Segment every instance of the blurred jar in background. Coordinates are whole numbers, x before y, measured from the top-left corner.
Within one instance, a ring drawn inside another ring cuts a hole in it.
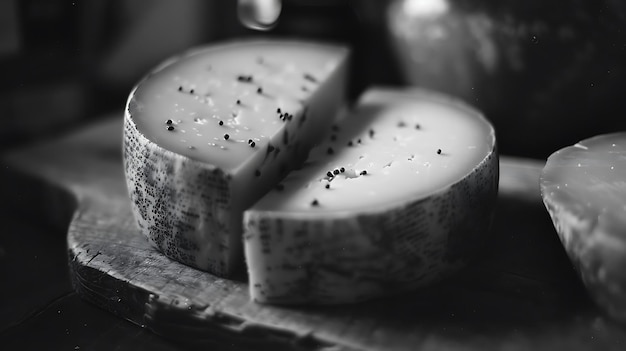
[[[388,7],[387,21],[395,55],[400,66],[404,83],[442,91],[459,97],[481,109],[493,122],[497,130],[501,153],[544,158],[557,149],[592,135],[626,129],[626,99],[622,96],[626,90],[626,2],[618,0],[529,0],[525,1],[503,0],[393,0]]]

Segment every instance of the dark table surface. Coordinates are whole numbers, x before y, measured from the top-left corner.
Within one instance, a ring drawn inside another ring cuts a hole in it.
[[[65,233],[49,228],[44,224],[25,217],[6,207],[0,213],[2,228],[0,238],[0,349],[7,350],[178,350],[188,349],[183,345],[163,338],[82,300],[72,289],[68,273]]]

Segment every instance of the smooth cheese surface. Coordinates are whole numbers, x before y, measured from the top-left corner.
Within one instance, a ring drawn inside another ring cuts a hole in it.
[[[166,149],[195,160],[211,164],[226,170],[234,169],[269,142],[270,138],[280,130],[287,120],[303,110],[306,101],[316,89],[343,60],[346,52],[333,47],[299,42],[251,42],[244,44],[226,44],[194,52],[163,65],[155,75],[148,76],[138,87],[129,104],[129,111],[138,128],[148,139]]]
[[[415,94],[415,92],[400,93],[396,90],[387,90],[379,88],[366,93],[351,116],[332,127],[332,132],[312,151],[304,167],[289,174],[284,181],[255,205],[254,209],[260,211],[306,212],[349,211],[399,203],[439,191],[463,178],[492,151],[495,140],[493,129],[488,122],[474,111],[457,104],[451,104],[434,94],[429,93]]]
[[[550,196],[553,200],[564,204],[568,204],[575,213],[587,213],[593,216],[615,212],[616,219],[623,218],[622,223],[626,224],[626,133],[616,133],[609,135],[588,139],[575,145],[556,152],[549,157],[542,179],[546,192],[546,196]],[[622,230],[626,233],[626,227]]]

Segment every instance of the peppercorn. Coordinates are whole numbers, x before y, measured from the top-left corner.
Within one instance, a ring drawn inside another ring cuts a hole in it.
[[[317,82],[316,78],[311,75],[307,73],[305,74],[304,75],[304,79],[309,81],[313,83],[316,83]]]

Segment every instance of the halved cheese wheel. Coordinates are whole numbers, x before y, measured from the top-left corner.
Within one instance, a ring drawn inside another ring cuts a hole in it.
[[[142,80],[130,95],[125,113],[124,138],[124,167],[133,210],[140,229],[158,249],[171,258],[191,266],[222,276],[229,276],[243,260],[241,256],[241,235],[242,211],[254,203],[305,157],[311,147],[328,128],[343,104],[347,67],[348,50],[342,47],[295,41],[250,40],[218,44],[198,49],[166,62]]]
[[[441,279],[465,266],[480,249],[487,236],[496,200],[499,170],[494,129],[480,113],[466,105],[447,97],[424,91],[377,88],[365,93],[350,116],[336,124],[322,142],[312,150],[307,162],[298,170],[291,172],[285,179],[244,214],[244,246],[249,275],[251,297],[258,302],[281,304],[331,304],[355,302],[414,289]]]
[[[552,154],[548,159],[541,177],[541,191],[543,200],[565,249],[592,297],[608,314],[622,321],[626,321],[626,135],[622,132],[597,136],[562,149]]]

